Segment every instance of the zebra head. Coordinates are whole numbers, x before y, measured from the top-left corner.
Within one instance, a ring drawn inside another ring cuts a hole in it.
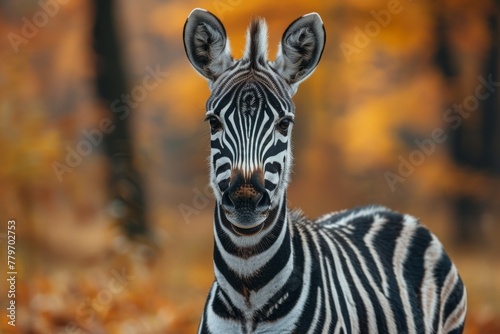
[[[206,10],[196,9],[191,12],[184,26],[184,44],[187,56],[195,69],[208,80],[211,93],[206,105],[206,119],[210,126],[211,137],[210,178],[217,201],[235,232],[241,235],[251,235],[260,231],[270,212],[278,207],[285,196],[292,160],[290,140],[294,118],[294,106],[292,100],[299,84],[313,72],[321,57],[325,42],[325,32],[320,16],[315,12],[298,18],[287,28],[283,36],[274,62],[267,60],[267,26],[264,20],[253,20],[247,31],[246,49],[242,58],[236,61],[231,55],[229,44],[224,27],[220,20]]]

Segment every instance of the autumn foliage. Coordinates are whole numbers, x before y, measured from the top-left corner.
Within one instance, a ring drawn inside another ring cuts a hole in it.
[[[475,91],[485,58],[491,48],[486,17],[499,8],[492,0],[408,1],[404,0],[298,1],[279,2],[263,1],[120,1],[117,12],[121,45],[131,89],[141,83],[151,67],[166,72],[164,80],[140,99],[136,98],[130,115],[137,163],[146,189],[149,235],[133,240],[126,237],[110,207],[108,183],[110,165],[100,144],[94,145],[76,162],[67,156],[86,140],[85,130],[101,129],[108,108],[97,98],[94,85],[96,57],[91,46],[92,4],[82,0],[6,1],[0,7],[0,248],[1,276],[5,274],[7,220],[16,219],[16,307],[16,327],[9,326],[5,314],[8,286],[0,283],[0,329],[2,333],[195,333],[212,276],[212,197],[207,184],[208,127],[203,123],[205,102],[209,95],[208,84],[191,69],[182,47],[182,28],[188,14],[194,7],[205,7],[224,21],[235,57],[241,57],[247,23],[255,16],[265,17],[269,25],[270,56],[273,60],[282,32],[292,20],[313,10],[322,16],[327,32],[327,44],[320,66],[294,97],[297,113],[294,135],[295,166],[289,193],[290,207],[301,207],[308,216],[375,202],[414,214],[438,236],[457,265],[468,290],[467,334],[500,334],[500,203],[498,174],[459,165],[449,153],[453,130],[442,115],[453,103],[462,103]],[[456,238],[456,217],[450,202],[456,196],[470,196],[485,204],[473,226],[479,236],[470,244]],[[458,52],[460,75],[449,81],[435,60],[440,49],[439,28],[448,21],[445,40]],[[436,130],[443,129],[429,154],[417,144],[435,136]],[[474,114],[462,124],[467,128],[477,121]],[[67,167],[58,175],[53,166],[56,162]],[[412,163],[420,149],[421,163]],[[388,181],[387,171],[400,178]],[[403,159],[412,166],[401,167]]]

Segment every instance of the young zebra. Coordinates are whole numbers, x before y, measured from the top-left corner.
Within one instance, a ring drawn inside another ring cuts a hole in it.
[[[216,199],[214,218],[214,256],[215,280],[209,294],[198,333],[396,333],[462,333],[466,311],[466,292],[457,271],[436,237],[411,216],[401,214],[380,206],[371,206],[329,214],[313,222],[296,211],[289,211],[286,205],[286,193],[292,160],[290,139],[295,116],[292,98],[299,84],[311,74],[320,60],[325,42],[325,32],[320,16],[314,13],[303,16],[292,23],[285,31],[275,62],[267,61],[267,27],[263,20],[254,20],[248,28],[246,50],[242,59],[233,60],[224,27],[214,15],[202,9],[194,9],[184,25],[184,43],[187,56],[196,70],[209,81],[211,95],[206,105],[206,119],[210,125],[211,137],[210,178]]]

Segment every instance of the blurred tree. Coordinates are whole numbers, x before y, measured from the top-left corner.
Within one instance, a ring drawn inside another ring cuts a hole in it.
[[[97,94],[106,103],[108,111],[115,127],[113,131],[104,135],[104,142],[106,153],[110,160],[111,168],[110,186],[112,199],[110,206],[111,211],[129,237],[133,237],[147,234],[148,228],[145,216],[145,203],[141,178],[134,164],[134,158],[129,114],[116,115],[117,110],[115,101],[122,101],[124,96],[130,91],[126,83],[125,73],[115,25],[114,12],[114,0],[94,0],[95,20],[93,34],[94,49],[97,54],[97,67],[96,76]]]
[[[457,165],[475,172],[496,175],[500,175],[500,114],[500,95],[498,91],[500,56],[500,4],[487,0],[472,4],[463,3],[460,1],[450,0],[443,2],[437,20],[438,51],[436,55],[437,63],[441,68],[451,90],[452,107],[453,111],[449,119],[455,119],[450,124],[450,154]],[[460,243],[473,243],[481,240],[481,217],[486,205],[482,199],[488,196],[488,184],[477,183],[477,178],[456,181],[464,187],[451,199],[456,225],[455,240]]]

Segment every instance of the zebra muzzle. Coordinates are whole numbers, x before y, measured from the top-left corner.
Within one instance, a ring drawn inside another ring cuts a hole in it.
[[[259,176],[255,173],[248,179],[244,178],[240,172],[235,176],[229,187],[224,193],[222,197],[222,206],[227,217],[231,222],[233,226],[233,230],[239,234],[245,234],[245,235],[257,233],[262,229],[265,219],[269,213],[270,203],[270,198],[268,193],[260,181]]]

